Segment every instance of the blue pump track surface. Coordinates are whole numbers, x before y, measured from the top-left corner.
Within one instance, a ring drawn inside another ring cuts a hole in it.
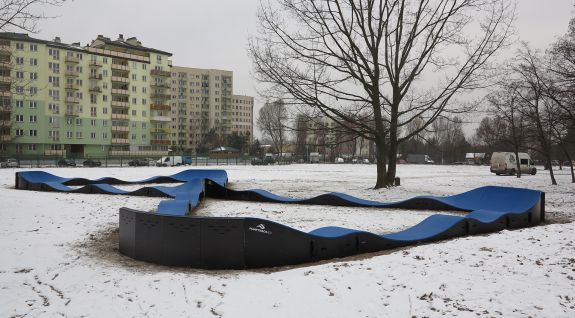
[[[158,176],[136,181],[126,181],[114,178],[103,178],[92,180],[81,178],[64,178],[42,171],[16,172],[16,188],[25,190],[163,197],[169,198],[161,201],[155,214],[121,207],[119,220],[120,240],[120,252],[132,258],[159,264],[214,269],[220,268],[231,269],[265,267],[297,264],[370,252],[462,236],[537,225],[544,220],[544,193],[530,189],[488,186],[450,196],[419,196],[402,201],[389,203],[367,200],[336,192],[328,193],[306,199],[295,199],[281,196],[259,189],[238,191],[226,188],[228,177],[225,170],[202,170],[190,169],[168,176]],[[412,227],[399,232],[381,235],[358,230],[332,226],[319,228],[307,233],[267,220],[255,218],[235,218],[197,217],[192,214],[204,197],[234,200],[295,204],[361,207],[464,211],[469,213],[462,216],[434,214]],[[132,191],[125,191],[113,185],[141,184],[142,188]],[[146,186],[146,184],[180,183],[174,186]]]

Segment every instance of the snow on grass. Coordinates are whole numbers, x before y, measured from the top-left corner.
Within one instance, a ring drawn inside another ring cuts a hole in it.
[[[228,171],[230,186],[236,189],[262,188],[281,195],[302,198],[332,191],[344,192],[363,198],[382,201],[395,201],[418,195],[450,195],[485,185],[500,185],[532,188],[546,192],[547,223],[538,227],[456,239],[442,242],[300,266],[248,271],[211,271],[157,266],[134,261],[117,253],[118,208],[122,206],[148,211],[154,209],[163,198],[77,194],[63,194],[14,190],[14,169],[0,169],[0,317],[16,316],[163,317],[307,317],[413,317],[436,316],[459,317],[497,316],[506,317],[574,317],[575,312],[575,189],[567,170],[556,171],[559,186],[551,186],[548,175],[543,171],[534,176],[515,177],[490,175],[488,167],[403,165],[398,168],[402,186],[390,189],[373,190],[375,165],[290,165],[261,167],[239,166],[221,167]],[[237,202],[207,199],[196,212],[202,215],[263,217],[306,231],[323,226],[336,225],[381,233],[395,231],[415,224],[435,212]],[[46,170],[60,176],[95,178],[109,176],[131,180],[175,173],[183,168],[67,168]]]

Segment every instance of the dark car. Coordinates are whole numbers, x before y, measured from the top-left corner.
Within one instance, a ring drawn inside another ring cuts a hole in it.
[[[60,167],[75,167],[76,165],[75,161],[71,159],[61,159],[57,162],[57,166]]]
[[[98,160],[90,159],[88,159],[84,161],[83,164],[84,167],[99,167],[101,166],[101,162]]]
[[[140,166],[149,166],[149,160],[151,159],[135,159],[130,161],[129,160],[128,165],[131,166],[137,167]]]

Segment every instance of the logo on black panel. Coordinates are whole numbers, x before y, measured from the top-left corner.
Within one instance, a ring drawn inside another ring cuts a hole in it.
[[[258,224],[257,226],[253,227],[249,227],[249,230],[262,233],[265,234],[271,235],[272,233],[271,231],[267,230],[266,229],[264,224]]]

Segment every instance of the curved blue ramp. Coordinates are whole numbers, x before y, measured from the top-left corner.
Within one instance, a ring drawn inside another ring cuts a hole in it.
[[[296,199],[277,195],[261,189],[245,190],[235,190],[227,188],[228,177],[224,170],[202,170],[190,169],[168,176],[157,176],[137,181],[128,181],[115,178],[103,178],[92,180],[81,178],[64,178],[41,171],[16,172],[16,188],[25,190],[165,197],[169,199],[161,201],[155,213],[151,213],[124,208],[120,208],[120,252],[133,258],[159,264],[213,269],[220,268],[253,268],[297,264],[376,251],[455,237],[537,225],[545,219],[544,192],[527,189],[487,186],[450,196],[420,196],[397,202],[381,202],[363,199],[337,192],[328,193],[305,199]],[[323,227],[306,233],[271,221],[255,218],[225,218],[192,216],[194,209],[198,207],[204,197],[236,200],[296,204],[437,210],[456,210],[470,213],[462,216],[436,214],[405,230],[383,235],[339,227]],[[143,184],[141,188],[131,191],[125,191],[112,185]],[[174,186],[146,185],[162,183],[182,183]]]

